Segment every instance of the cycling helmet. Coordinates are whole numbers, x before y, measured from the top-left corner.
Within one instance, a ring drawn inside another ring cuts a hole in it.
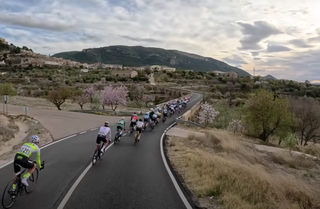
[[[154,109],[152,108],[150,108],[150,111],[154,112]]]
[[[132,113],[135,115],[136,113],[137,112]]]
[[[32,135],[31,138],[31,142],[34,143],[39,143],[40,139],[37,135]]]
[[[140,122],[143,121],[141,117],[139,120]]]
[[[105,121],[104,125],[107,126],[109,125],[109,122],[107,121]]]
[[[147,115],[150,113],[148,112],[144,113]]]
[[[125,118],[123,117],[120,119],[125,120]]]

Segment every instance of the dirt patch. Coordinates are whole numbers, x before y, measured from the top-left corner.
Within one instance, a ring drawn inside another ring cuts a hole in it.
[[[230,209],[300,209],[304,208],[313,209],[320,208],[320,202],[317,197],[320,195],[320,170],[319,163],[309,158],[305,158],[304,155],[295,155],[291,156],[288,152],[261,152],[248,143],[244,143],[242,137],[223,130],[216,130],[212,131],[201,131],[207,135],[200,137],[196,135],[191,135],[186,138],[172,136],[166,141],[166,145],[168,156],[173,167],[179,174],[189,189],[199,200],[201,206],[210,209],[215,209],[219,207]]]
[[[35,134],[39,136],[41,140],[40,143],[40,147],[44,145],[53,141],[53,139],[50,133],[36,120],[30,117],[26,116],[16,115],[18,116],[8,116],[0,115],[0,125],[1,123],[0,130],[0,145],[0,166],[10,160],[12,160],[16,152],[24,142],[29,141],[30,137]]]

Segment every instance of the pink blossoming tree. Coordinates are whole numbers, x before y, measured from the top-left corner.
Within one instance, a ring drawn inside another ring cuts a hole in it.
[[[96,92],[95,88],[93,87],[89,87],[85,89],[84,90],[84,94],[90,98],[90,102],[92,105],[93,101],[93,98]]]
[[[213,123],[216,117],[218,116],[219,112],[215,110],[215,108],[210,105],[210,104],[206,102],[202,104],[201,103],[198,119],[199,123],[205,126],[207,126]]]
[[[118,106],[121,105],[126,105],[128,93],[128,89],[124,86],[117,87],[113,87],[110,85],[106,87],[105,87],[101,95],[101,104],[103,107],[107,105],[107,106],[111,106],[111,108],[114,112]]]

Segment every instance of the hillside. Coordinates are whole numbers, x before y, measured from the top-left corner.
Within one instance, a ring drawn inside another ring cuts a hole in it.
[[[200,71],[211,71],[215,70],[225,72],[233,71],[243,76],[249,76],[249,73],[241,69],[229,65],[221,61],[211,58],[174,50],[167,50],[159,48],[136,46],[125,46],[117,45],[115,46],[110,46],[106,47],[85,49],[81,51],[62,52],[53,55],[53,57],[68,59],[79,62],[88,63],[92,63],[99,62],[107,64],[121,64],[125,66],[134,66],[157,65],[163,65],[177,68],[178,69],[182,69]]]
[[[269,74],[266,76],[262,77],[262,79],[267,80],[277,80],[275,77]]]

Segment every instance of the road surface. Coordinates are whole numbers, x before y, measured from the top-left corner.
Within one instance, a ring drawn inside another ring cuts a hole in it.
[[[64,209],[99,208],[113,208],[122,209],[134,208],[141,209],[145,208],[162,209],[164,208],[177,209],[185,208],[164,166],[160,152],[160,137],[169,124],[173,123],[178,114],[176,114],[168,119],[165,124],[159,124],[152,132],[148,131],[143,133],[140,142],[135,146],[133,146],[133,137],[124,136],[119,144],[114,145],[107,150],[103,160],[99,161],[86,174],[66,203]],[[45,169],[40,172],[39,181],[35,190],[29,195],[25,194],[18,199],[13,208],[22,208],[27,206],[36,209],[56,209],[59,205],[77,179],[90,164],[94,148],[94,142],[97,134],[97,130],[80,134],[42,149],[42,160],[46,161]],[[12,177],[13,172],[12,163],[10,165],[0,169],[0,193]],[[200,99],[199,95],[194,95],[191,102],[188,105],[188,109]],[[115,130],[114,125],[112,129],[114,136]]]

